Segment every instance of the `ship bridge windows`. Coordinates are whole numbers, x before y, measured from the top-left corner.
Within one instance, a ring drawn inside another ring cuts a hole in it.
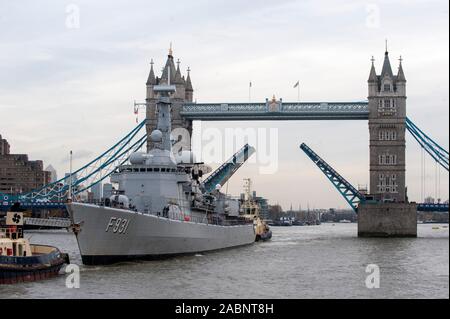
[[[169,173],[175,173],[178,171],[183,171],[175,168],[163,167],[135,167],[133,168],[122,168],[118,171],[120,172],[124,172],[145,173],[145,172],[150,173],[154,172]]]

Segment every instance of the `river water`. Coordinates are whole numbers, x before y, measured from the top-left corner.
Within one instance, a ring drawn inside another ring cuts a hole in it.
[[[74,235],[64,231],[28,231],[25,237],[31,237],[31,242],[53,245],[70,254],[71,262],[80,265],[80,288],[67,288],[64,270],[58,278],[44,281],[7,286],[0,286],[0,298],[449,298],[449,225],[418,224],[418,239],[361,239],[356,236],[357,224],[337,224],[310,226],[272,227],[273,237],[271,241],[233,249],[155,261],[128,262],[109,266],[82,266]],[[366,288],[366,266],[374,263],[380,268],[380,287],[371,289]]]

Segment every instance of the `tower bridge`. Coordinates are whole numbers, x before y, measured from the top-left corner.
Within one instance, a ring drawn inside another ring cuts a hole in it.
[[[182,128],[186,130],[192,135],[192,124],[193,120],[210,121],[243,121],[256,120],[260,121],[289,120],[368,120],[370,160],[370,194],[372,201],[366,202],[361,194],[353,194],[351,185],[332,168],[322,160],[320,167],[326,168],[327,176],[335,185],[354,209],[358,209],[359,219],[359,235],[364,236],[417,236],[416,210],[448,210],[448,205],[430,205],[410,203],[407,196],[405,178],[406,174],[405,155],[406,147],[405,136],[407,131],[411,133],[422,148],[440,165],[448,172],[449,166],[449,153],[417,127],[406,115],[406,81],[401,58],[396,75],[392,70],[389,55],[386,49],[381,72],[377,75],[373,57],[369,74],[367,100],[344,102],[285,102],[281,99],[272,98],[260,103],[193,103],[194,92],[189,67],[186,76],[181,74],[179,59],[176,63],[171,49],[160,77],[155,76],[152,59],[149,75],[146,84],[146,119],[116,144],[98,157],[75,172],[79,178],[69,180],[75,193],[79,193],[102,181],[115,171],[118,166],[126,162],[130,154],[145,144],[151,149],[150,133],[156,128],[158,93],[154,90],[158,85],[170,83],[175,86],[175,92],[170,98],[173,129]],[[16,197],[0,193],[0,207],[9,207],[14,201],[33,206],[33,201],[45,199],[45,203],[65,205],[61,198],[67,197],[68,192],[69,176],[45,186],[40,189]],[[147,132],[143,136],[138,133],[144,126]],[[216,176],[222,176],[221,172],[215,172]]]
[[[259,121],[264,120],[363,120],[368,120],[369,116],[369,106],[368,102],[286,102],[274,98],[270,101],[267,99],[265,103],[187,103],[183,104],[180,114],[183,118],[188,120],[221,121],[244,121],[255,120]]]

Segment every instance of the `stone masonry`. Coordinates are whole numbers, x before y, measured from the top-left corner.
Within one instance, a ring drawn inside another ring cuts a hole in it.
[[[175,66],[172,49],[170,49],[166,63],[162,73],[161,77],[155,77],[152,59],[149,75],[146,84],[146,115],[149,122],[146,124],[147,136],[150,136],[151,132],[156,128],[157,118],[157,112],[156,105],[158,98],[153,89],[155,85],[166,84],[170,81],[171,84],[176,86],[176,92],[171,98],[172,133],[174,138],[177,140],[181,140],[182,133],[190,135],[182,138],[190,138],[192,134],[192,121],[183,119],[180,114],[183,103],[189,102],[193,102],[193,89],[190,76],[190,69],[188,68],[186,78],[181,75],[179,59],[177,62],[177,66]],[[147,141],[147,150],[150,150],[153,146],[149,138]],[[190,142],[182,146],[186,149],[190,149]]]

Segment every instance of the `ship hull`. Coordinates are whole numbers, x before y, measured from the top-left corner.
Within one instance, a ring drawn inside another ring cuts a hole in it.
[[[136,213],[128,210],[77,203],[71,203],[66,205],[75,225],[79,225],[79,229],[75,232],[83,263],[88,265],[109,264],[122,261],[141,259],[160,259],[178,255],[183,255],[229,248],[251,244],[255,241],[255,232],[252,224],[229,226],[224,226],[182,221],[152,215]]]

